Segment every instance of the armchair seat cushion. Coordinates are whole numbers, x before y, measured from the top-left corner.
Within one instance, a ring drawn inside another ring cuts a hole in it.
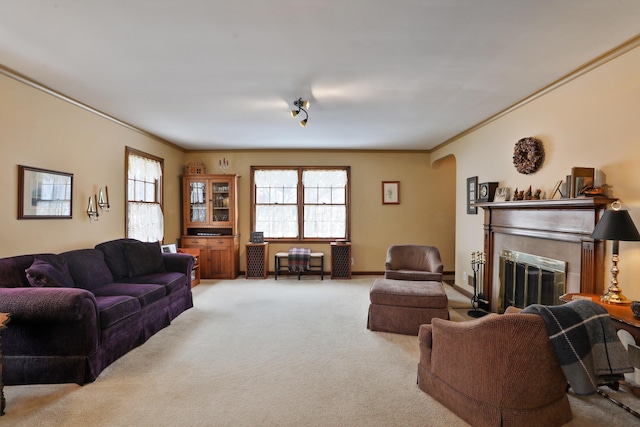
[[[415,281],[442,281],[442,273],[436,273],[423,271],[409,270],[385,270],[385,278],[390,279],[398,280]]]

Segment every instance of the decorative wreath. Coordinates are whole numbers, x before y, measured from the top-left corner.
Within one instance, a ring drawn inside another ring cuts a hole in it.
[[[527,137],[519,140],[515,145],[513,159],[514,165],[519,173],[526,174],[530,174],[539,170],[543,163],[544,159],[544,151],[542,143],[539,139],[532,137]]]

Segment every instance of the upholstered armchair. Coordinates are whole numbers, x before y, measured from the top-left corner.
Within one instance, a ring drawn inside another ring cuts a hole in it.
[[[559,426],[571,420],[572,416],[566,392],[567,382],[550,344],[544,322],[540,316],[529,314],[510,314],[509,309],[505,315],[493,314],[469,321],[457,322],[434,318],[430,325],[422,325],[419,331],[420,359],[418,366],[418,386],[464,420],[473,426]]]
[[[435,246],[412,245],[392,245],[387,251],[385,266],[385,278],[399,280],[426,281],[442,281],[442,277],[443,265],[441,261],[439,250]]]

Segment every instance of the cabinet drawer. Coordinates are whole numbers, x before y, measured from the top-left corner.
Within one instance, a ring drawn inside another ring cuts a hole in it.
[[[182,246],[205,246],[209,244],[209,243],[208,239],[200,237],[196,238],[187,237],[183,237],[181,242]]]
[[[189,246],[196,246],[209,247],[217,249],[226,248],[231,248],[233,245],[233,238],[223,237],[182,237],[182,246],[188,247]]]

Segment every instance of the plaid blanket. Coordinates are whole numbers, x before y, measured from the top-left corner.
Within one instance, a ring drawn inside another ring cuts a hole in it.
[[[597,392],[597,386],[603,384],[624,379],[624,373],[635,371],[630,362],[629,356],[619,339],[610,317],[605,308],[590,300],[575,300],[563,305],[557,306],[529,305],[521,313],[531,313],[541,315],[546,324],[548,335],[562,369],[569,384],[577,395],[589,395]]]
[[[295,272],[299,272],[308,271],[310,268],[310,261],[311,249],[305,248],[290,248],[288,255],[288,267],[289,271]]]

